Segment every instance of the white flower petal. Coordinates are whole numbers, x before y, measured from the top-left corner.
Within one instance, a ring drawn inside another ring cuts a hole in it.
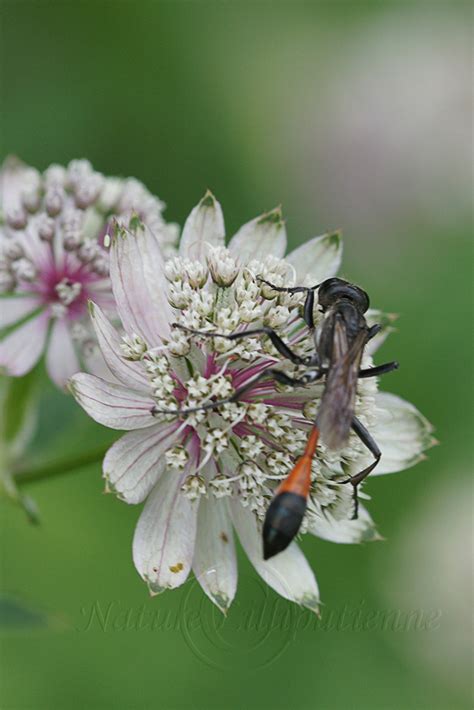
[[[365,353],[372,356],[381,346],[385,341],[389,334],[396,330],[393,326],[394,321],[399,317],[395,314],[391,313],[385,313],[381,311],[373,309],[369,309],[366,314],[367,321],[369,325],[380,324],[382,327],[379,333],[369,341],[365,349]]]
[[[200,585],[208,597],[225,613],[229,607],[235,595],[237,586],[237,563],[232,525],[227,503],[225,499],[216,500],[202,497],[199,508],[196,544],[193,562],[193,571]]]
[[[152,426],[156,421],[150,412],[155,403],[151,398],[117,384],[113,384],[93,375],[79,373],[70,379],[70,388],[77,401],[94,420],[110,428],[121,430],[131,430],[144,428]]]
[[[392,394],[381,392],[376,394],[376,425],[369,429],[383,454],[380,462],[373,472],[371,476],[401,471],[414,465],[425,458],[424,451],[436,442],[431,435],[433,429],[431,425],[419,411],[410,403]],[[353,476],[372,462],[373,458],[370,453],[364,454],[350,466],[349,473]]]
[[[125,329],[129,333],[135,332],[143,337],[150,348],[161,344],[161,339],[169,336],[172,319],[171,312],[167,297],[167,284],[163,271],[163,259],[157,239],[148,228],[138,225],[134,231],[119,228],[113,240],[110,252],[110,274],[118,311]]]
[[[242,265],[254,259],[261,261],[270,255],[280,258],[284,256],[287,242],[285,225],[280,208],[276,208],[270,212],[266,213],[243,225],[230,241],[228,248],[232,254]]]
[[[359,505],[358,518],[355,520],[348,519],[336,520],[331,516],[324,517],[319,515],[317,517],[311,516],[308,529],[308,532],[325,540],[337,543],[358,543],[382,539],[378,534],[373,521],[367,510],[363,506]]]
[[[19,376],[23,375],[31,369],[41,357],[46,341],[48,330],[48,323],[49,317],[44,311],[21,325],[8,335],[0,342],[0,370],[4,369],[7,375],[15,376]]]
[[[84,365],[83,369],[87,372],[103,379],[109,382],[117,384],[121,384],[120,380],[118,380],[108,366],[99,347],[86,347],[81,353],[81,358]],[[139,387],[133,387],[138,391]]]
[[[22,192],[25,188],[25,177],[34,170],[14,155],[10,155],[5,158],[0,170],[0,208],[5,212],[21,208],[22,204]]]
[[[185,223],[180,243],[180,256],[205,263],[205,258],[208,244],[213,247],[223,246],[225,234],[224,221],[222,210],[220,205],[210,191],[207,191],[205,195],[195,208],[191,212]]]
[[[315,285],[335,275],[338,271],[341,263],[342,255],[342,240],[340,231],[313,238],[287,255],[286,260],[296,269],[297,283],[302,283],[306,280]]]
[[[39,307],[40,303],[36,298],[32,297],[10,296],[4,296],[0,301],[0,328],[12,325],[33,312],[37,308]]]
[[[59,319],[53,323],[52,327],[46,355],[46,366],[49,376],[57,386],[61,388],[65,387],[69,378],[81,369],[79,363],[68,326],[65,320]]]
[[[131,504],[141,503],[146,498],[163,473],[166,467],[164,453],[173,443],[174,439],[173,434],[179,425],[166,423],[167,424],[157,424],[148,428],[130,432],[126,434],[113,444],[106,454],[103,463],[103,475],[106,480],[107,489],[117,494],[119,498]]]
[[[91,303],[90,308],[91,319],[96,333],[100,349],[108,366],[117,379],[124,384],[130,386],[140,392],[149,392],[150,386],[143,367],[137,362],[126,360],[121,354],[121,340],[117,332],[99,306]]]
[[[263,554],[261,533],[258,529],[255,516],[248,508],[244,508],[239,501],[231,500],[232,517],[241,543],[252,564],[263,580],[279,594],[285,598],[298,603],[316,612],[319,604],[319,591],[315,577],[305,557],[294,541],[285,551],[278,554],[269,560],[264,561]]]
[[[191,567],[195,544],[197,517],[199,503],[188,499],[180,490],[183,478],[177,471],[169,470],[160,479],[148,498],[136,528],[133,543],[133,560],[138,572],[147,583],[152,594],[158,593],[167,588],[174,588],[183,584],[188,576]]]

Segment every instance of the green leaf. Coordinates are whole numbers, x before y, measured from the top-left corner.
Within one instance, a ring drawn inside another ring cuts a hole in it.
[[[2,442],[8,446],[12,445],[25,434],[38,405],[38,383],[37,368],[20,378],[10,378],[2,377],[0,381],[0,398],[2,402],[2,417],[0,422]]]

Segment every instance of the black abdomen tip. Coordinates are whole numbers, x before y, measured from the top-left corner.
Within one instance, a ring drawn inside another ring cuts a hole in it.
[[[263,527],[263,557],[266,560],[283,551],[290,543],[298,532],[306,509],[306,500],[303,496],[289,492],[283,492],[275,497],[271,503],[267,511]]]

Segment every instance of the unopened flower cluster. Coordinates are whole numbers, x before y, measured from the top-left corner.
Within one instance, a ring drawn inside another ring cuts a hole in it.
[[[4,164],[0,176],[0,293],[2,297],[0,328],[8,327],[9,331],[0,343],[0,366],[7,374],[19,376],[32,369],[46,348],[46,363],[51,378],[60,386],[64,386],[69,376],[80,369],[81,364],[98,365],[95,341],[87,319],[87,301],[93,299],[111,313],[115,309],[109,278],[109,258],[107,247],[112,217],[127,226],[133,215],[138,214],[157,235],[164,253],[170,255],[174,253],[178,234],[175,225],[166,225],[162,216],[164,204],[136,180],[105,177],[84,160],[73,160],[67,167],[52,165],[42,173],[10,157]]]

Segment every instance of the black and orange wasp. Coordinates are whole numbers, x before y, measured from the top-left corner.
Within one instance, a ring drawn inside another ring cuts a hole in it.
[[[236,401],[264,377],[270,377],[280,384],[297,387],[311,384],[324,378],[322,398],[303,453],[278,488],[267,510],[263,528],[263,557],[268,559],[285,549],[298,533],[306,510],[311,484],[311,466],[320,438],[329,449],[338,450],[344,447],[352,429],[374,457],[374,461],[360,472],[342,482],[352,484],[354,492],[354,511],[353,518],[357,518],[358,503],[357,490],[360,483],[374,470],[381,458],[381,451],[368,430],[354,414],[358,379],[382,375],[398,368],[398,363],[394,361],[361,370],[361,362],[366,344],[382,329],[379,324],[369,326],[365,315],[369,307],[369,296],[360,287],[334,276],[312,287],[303,286],[281,287],[261,279],[272,291],[292,294],[306,292],[302,317],[313,335],[314,352],[306,358],[296,354],[271,327],[265,326],[225,334],[196,330],[177,324],[173,325],[190,333],[204,337],[220,337],[232,340],[261,335],[267,336],[280,355],[294,364],[306,368],[302,377],[294,378],[273,367],[264,370],[225,399],[207,402],[198,407],[174,410],[153,409],[153,414],[172,413],[183,415],[198,410],[214,410],[227,403]],[[318,304],[323,316],[317,328],[313,317],[317,290]]]

